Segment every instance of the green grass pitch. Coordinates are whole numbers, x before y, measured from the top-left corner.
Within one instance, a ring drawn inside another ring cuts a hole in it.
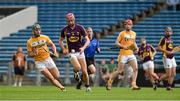
[[[85,92],[85,91],[84,87],[82,90],[76,90],[75,87],[69,87],[65,88],[68,90],[66,92],[62,92],[55,87],[53,86],[30,86],[16,87],[4,86],[0,86],[0,100],[109,100],[107,101],[112,100],[180,100],[180,88],[174,88],[173,91],[166,91],[166,89],[164,88],[158,88],[157,91],[155,91],[151,88],[143,88],[139,91],[134,91],[129,88],[127,88],[113,87],[111,91],[109,91],[105,90],[105,87],[94,87],[92,88],[92,92]]]

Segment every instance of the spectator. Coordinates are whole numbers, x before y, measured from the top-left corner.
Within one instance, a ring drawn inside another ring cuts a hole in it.
[[[117,67],[115,63],[114,58],[111,58],[110,60],[110,64],[108,64],[108,68],[110,73],[114,71],[114,69],[118,68]]]
[[[100,65],[99,64],[100,71],[101,77],[100,75],[101,79],[100,85],[102,85],[106,84],[106,83],[110,76],[108,65],[106,64],[106,60],[104,59],[102,59]]]
[[[22,47],[18,47],[17,51],[13,56],[12,62],[13,64],[15,76],[15,80],[13,81],[15,81],[13,86],[16,87],[18,83],[19,88],[20,87],[22,86],[22,83],[24,72],[26,68],[26,57],[24,53],[23,54],[23,50]]]

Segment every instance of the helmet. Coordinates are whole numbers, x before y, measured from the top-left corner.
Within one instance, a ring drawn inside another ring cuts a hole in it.
[[[35,23],[32,27],[33,30],[37,29],[41,29],[41,26],[40,25],[36,23],[36,25]]]
[[[133,25],[133,23],[131,19],[126,19],[124,23],[124,24]]]

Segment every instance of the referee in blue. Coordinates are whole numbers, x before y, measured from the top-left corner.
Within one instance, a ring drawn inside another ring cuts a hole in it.
[[[93,78],[95,71],[96,73],[95,62],[95,57],[94,57],[96,52],[99,53],[100,53],[99,42],[100,37],[100,33],[95,33],[94,35],[93,30],[91,27],[89,27],[86,29],[89,39],[90,39],[90,43],[87,47],[84,52],[85,54],[87,66],[88,73],[90,82],[92,82],[93,85]],[[82,78],[80,82],[79,81],[76,87],[77,89],[81,89],[81,86],[83,81],[83,77],[81,75],[81,79]],[[85,43],[84,41],[83,43]]]

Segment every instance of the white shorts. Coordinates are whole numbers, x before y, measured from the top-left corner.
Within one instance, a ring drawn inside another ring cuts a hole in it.
[[[150,60],[151,61],[148,61],[142,64],[144,70],[150,69],[154,69],[154,62]]]
[[[125,64],[130,61],[133,60],[137,61],[137,60],[134,54],[130,55],[124,56],[119,55],[118,58],[118,62],[122,62],[121,63]]]
[[[163,60],[164,68],[170,68],[177,67],[177,65],[174,57],[171,59],[164,57],[163,56]]]
[[[73,53],[71,53],[69,54],[69,58],[70,60],[74,58],[81,59],[81,58],[85,58],[84,51],[83,53],[77,52]]]
[[[36,68],[40,71],[43,71],[43,69],[48,68],[48,69],[57,68],[54,62],[51,57],[49,57],[43,61],[35,61]]]

